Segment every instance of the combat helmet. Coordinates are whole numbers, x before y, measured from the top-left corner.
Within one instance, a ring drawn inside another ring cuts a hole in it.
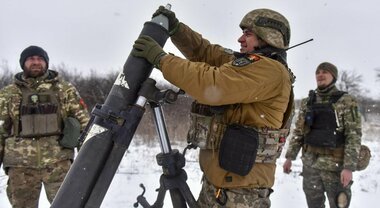
[[[289,23],[285,17],[279,13],[275,11],[268,9],[257,9],[251,11],[244,16],[239,26],[243,29],[248,29],[255,33],[259,37],[267,43],[272,46],[276,48],[285,49],[289,46],[290,38],[290,27]]]

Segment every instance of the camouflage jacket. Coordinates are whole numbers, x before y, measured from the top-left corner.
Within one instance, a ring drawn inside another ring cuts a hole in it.
[[[298,153],[302,148],[302,154],[301,158],[304,165],[318,169],[333,171],[339,171],[343,169],[355,170],[361,143],[361,118],[359,114],[357,101],[353,97],[346,93],[332,106],[336,112],[338,124],[337,131],[343,133],[344,137],[344,143],[341,154],[329,154],[335,152],[334,148],[325,148],[321,151],[316,152],[308,150],[308,146],[304,144],[304,136],[311,130],[305,123],[305,119],[309,97],[302,100],[294,130],[293,131],[293,135],[289,143],[285,157],[292,160],[296,159]],[[335,85],[324,91],[316,90],[316,103],[324,103],[329,102],[330,97],[333,93],[338,91]]]
[[[86,126],[89,119],[88,112],[84,103],[79,94],[73,85],[59,78],[57,72],[48,69],[46,74],[36,79],[32,78],[24,79],[22,72],[15,75],[14,83],[7,86],[0,90],[0,139],[1,143],[0,148],[1,161],[4,168],[11,167],[20,167],[43,168],[62,160],[73,159],[74,155],[74,151],[60,146],[58,142],[60,136],[58,135],[35,138],[21,138],[14,131],[14,125],[20,118],[20,106],[22,99],[22,93],[21,88],[26,87],[37,90],[39,92],[54,87],[54,92],[56,91],[59,98],[60,106],[60,112],[63,119],[69,116],[79,120],[82,129]]]

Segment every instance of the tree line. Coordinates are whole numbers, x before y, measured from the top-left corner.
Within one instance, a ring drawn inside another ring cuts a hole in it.
[[[71,83],[75,86],[86,103],[90,112],[96,104],[103,104],[109,93],[118,74],[118,72],[110,72],[105,75],[101,75],[93,70],[86,76],[74,69],[71,69],[62,63],[58,65],[52,65],[51,69],[58,71],[61,77]],[[360,105],[360,110],[365,120],[380,116],[380,100],[378,99],[367,97],[368,91],[361,86],[363,82],[362,76],[353,71],[341,71],[339,80],[337,82],[337,87],[342,90],[346,91],[357,97]],[[169,137],[175,141],[182,141],[186,140],[186,135],[189,124],[189,115],[192,98],[185,94],[178,97],[178,100],[172,104],[164,104],[163,107]],[[149,140],[149,142],[155,142],[156,134],[155,124],[153,120],[153,116],[148,105],[146,111],[138,128],[136,134],[141,135],[145,140]],[[9,68],[5,62],[0,65],[0,70],[2,74],[0,77],[0,89],[9,84],[13,81],[14,74]],[[172,89],[172,86],[158,82],[157,87],[160,89]],[[380,68],[376,69],[378,81],[380,81]],[[299,100],[296,100],[296,108],[299,103]]]

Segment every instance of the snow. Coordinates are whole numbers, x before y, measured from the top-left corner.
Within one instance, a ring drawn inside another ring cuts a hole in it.
[[[155,155],[161,152],[158,140],[153,140],[146,144],[142,144],[142,138],[135,137],[120,164],[101,206],[103,208],[132,207],[135,202],[138,195],[142,193],[142,189],[139,186],[140,182],[144,184],[146,188],[145,196],[150,204],[153,204],[157,196],[156,190],[159,186],[159,178],[162,173],[161,167],[156,164]],[[354,183],[352,187],[353,196],[350,208],[373,207],[378,202],[380,179],[380,158],[378,154],[380,151],[379,140],[378,136],[380,132],[379,117],[375,121],[363,123],[363,135],[362,139],[363,143],[370,147],[372,155],[369,167],[361,172],[354,172]],[[289,174],[282,173],[282,166],[284,159],[283,154],[277,161],[276,181],[273,188],[275,192],[271,195],[272,207],[282,207],[303,208],[307,207],[305,197],[302,188],[302,177],[299,175],[302,168],[302,164],[299,158],[293,162],[293,171]],[[186,163],[185,170],[188,176],[187,182],[195,198],[197,198],[201,187],[201,172],[199,169],[197,158],[198,150],[188,150],[186,154]],[[6,185],[7,177],[2,170],[0,176],[0,208],[11,208],[6,195]],[[49,205],[44,194],[41,194],[40,203],[40,208],[47,208]],[[182,152],[186,142],[177,144],[172,142],[172,148],[177,149]],[[164,203],[164,207],[172,207],[168,191]]]

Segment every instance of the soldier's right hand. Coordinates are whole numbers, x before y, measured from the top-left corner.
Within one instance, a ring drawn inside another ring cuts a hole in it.
[[[292,163],[291,159],[286,159],[285,163],[283,165],[283,172],[288,174],[292,171],[291,169]]]
[[[161,14],[167,17],[169,21],[169,35],[171,36],[177,31],[179,23],[179,21],[176,17],[175,13],[172,11],[167,9],[163,6],[160,6],[152,16],[152,18]]]

